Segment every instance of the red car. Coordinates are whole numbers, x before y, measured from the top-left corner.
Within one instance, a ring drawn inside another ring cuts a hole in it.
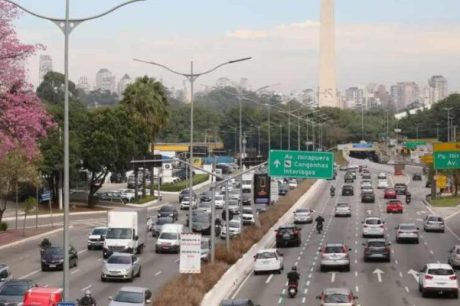
[[[387,205],[386,209],[387,213],[403,213],[404,208],[402,203],[398,200],[392,200],[388,202],[387,201]]]
[[[397,199],[397,195],[395,190],[392,188],[386,188],[384,192],[384,199]]]

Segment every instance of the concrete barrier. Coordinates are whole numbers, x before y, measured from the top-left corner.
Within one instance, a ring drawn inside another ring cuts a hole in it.
[[[245,255],[241,258],[232,266],[226,272],[216,284],[204,297],[201,303],[201,306],[218,306],[222,300],[229,298],[233,294],[248,275],[253,272],[254,255],[261,249],[272,247],[275,242],[274,230],[279,226],[286,223],[292,222],[293,216],[293,212],[298,208],[304,206],[306,202],[311,201],[315,194],[326,186],[328,182],[324,180],[318,180],[313,184],[305,194],[301,196],[298,200],[278,221],[259,242],[253,245]]]

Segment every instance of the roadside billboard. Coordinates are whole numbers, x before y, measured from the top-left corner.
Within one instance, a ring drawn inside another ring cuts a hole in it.
[[[182,233],[180,239],[180,268],[179,266],[180,273],[187,274],[196,274],[201,273],[201,234]]]

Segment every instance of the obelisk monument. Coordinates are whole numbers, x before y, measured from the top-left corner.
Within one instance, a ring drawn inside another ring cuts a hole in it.
[[[341,107],[337,93],[336,76],[336,62],[335,39],[335,16],[334,12],[335,4],[335,0],[321,0],[320,33],[320,62],[318,98],[318,103],[319,107]]]

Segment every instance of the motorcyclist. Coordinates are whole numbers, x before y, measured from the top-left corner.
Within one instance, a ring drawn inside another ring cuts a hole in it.
[[[51,247],[51,243],[48,238],[44,238],[41,242],[39,246],[41,247],[39,248],[45,249]]]
[[[330,194],[333,195],[335,194],[335,187],[332,185],[331,184],[330,190]]]
[[[293,266],[291,270],[287,275],[289,285],[290,284],[295,284],[296,288],[298,286],[299,278],[300,280],[300,275],[297,271],[297,270],[296,266]]]
[[[323,226],[323,224],[325,220],[320,214],[315,220],[316,224],[316,227],[319,233],[320,229],[322,230]]]
[[[406,202],[408,205],[411,201],[411,195],[407,190],[405,197]]]
[[[78,303],[79,306],[96,306],[96,301],[92,295],[90,291],[91,290],[86,290],[85,293],[84,297],[79,300]]]

